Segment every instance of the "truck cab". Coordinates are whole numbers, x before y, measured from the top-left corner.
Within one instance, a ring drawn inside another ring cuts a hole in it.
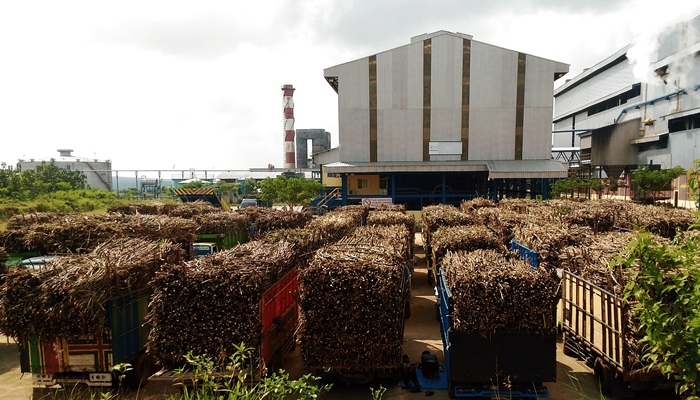
[[[218,248],[217,243],[211,242],[197,242],[193,244],[194,255],[196,259],[208,255],[216,253],[219,249]]]

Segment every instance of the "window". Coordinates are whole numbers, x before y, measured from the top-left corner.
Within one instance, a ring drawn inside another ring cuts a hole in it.
[[[669,131],[670,133],[688,130],[696,129],[700,129],[700,112],[695,114],[689,115],[682,117],[678,118],[670,119],[668,123]]]
[[[640,95],[641,93],[641,84],[634,84],[631,89],[619,95],[603,101],[596,104],[588,108],[588,115],[593,115],[616,107],[627,103],[631,99]]]
[[[358,179],[358,186],[357,184],[358,189],[364,189],[368,188],[368,179]]]

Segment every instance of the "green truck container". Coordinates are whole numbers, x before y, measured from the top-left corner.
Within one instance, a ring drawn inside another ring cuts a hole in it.
[[[241,232],[230,232],[226,234],[223,233],[219,234],[214,233],[210,234],[198,234],[196,242],[193,245],[195,257],[200,257],[217,252],[222,250],[231,248],[238,244],[244,243],[248,241],[248,234],[245,230]]]
[[[125,383],[132,387],[144,386],[152,371],[152,362],[145,353],[145,347],[148,337],[149,326],[145,323],[150,295],[150,290],[141,290],[114,298],[107,303],[107,324],[104,328],[102,338],[93,336],[69,339],[57,337],[49,339],[33,337],[20,346],[21,373],[32,373],[32,383],[35,388],[50,387],[56,385],[72,385],[80,383],[96,387],[113,386],[117,381],[112,372],[113,366],[123,363],[129,363],[132,369],[126,373]]]

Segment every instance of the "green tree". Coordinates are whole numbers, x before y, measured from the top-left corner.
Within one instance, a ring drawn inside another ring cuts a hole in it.
[[[633,184],[635,184],[637,188],[636,190],[642,198],[650,198],[653,202],[659,196],[661,191],[670,190],[670,185],[673,180],[686,172],[682,167],[676,167],[664,170],[652,170],[647,166],[645,165],[633,172],[631,180]]]
[[[585,182],[578,178],[567,178],[565,179],[558,180],[553,184],[550,192],[552,197],[560,197],[563,193],[564,195],[568,194],[572,198],[574,197],[575,189],[583,188],[586,187],[586,182]]]
[[[3,163],[0,172],[0,197],[9,198],[16,200],[31,200],[43,195],[68,190],[82,190],[87,189],[86,178],[82,172],[78,171],[73,171],[69,168],[59,168],[53,162],[49,163],[42,163],[35,168],[22,171],[19,167],[13,168]]]
[[[254,179],[253,178],[249,178],[244,181],[243,190],[243,194],[246,195],[254,195],[258,193],[259,186],[258,182]]]
[[[199,180],[195,180],[195,181],[188,182],[184,184],[181,184],[177,187],[182,188],[203,188],[211,186],[211,183],[209,182]]]
[[[322,187],[320,182],[303,178],[289,178],[280,174],[275,179],[267,178],[260,182],[260,199],[272,202],[282,202],[291,207],[305,205],[309,204],[311,200],[319,195]]]

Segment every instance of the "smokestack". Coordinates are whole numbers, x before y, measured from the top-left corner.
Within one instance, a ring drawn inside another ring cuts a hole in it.
[[[295,169],[295,141],[294,118],[294,108],[293,97],[294,89],[293,85],[282,85],[283,96],[284,118],[284,148],[285,156],[284,169]]]

